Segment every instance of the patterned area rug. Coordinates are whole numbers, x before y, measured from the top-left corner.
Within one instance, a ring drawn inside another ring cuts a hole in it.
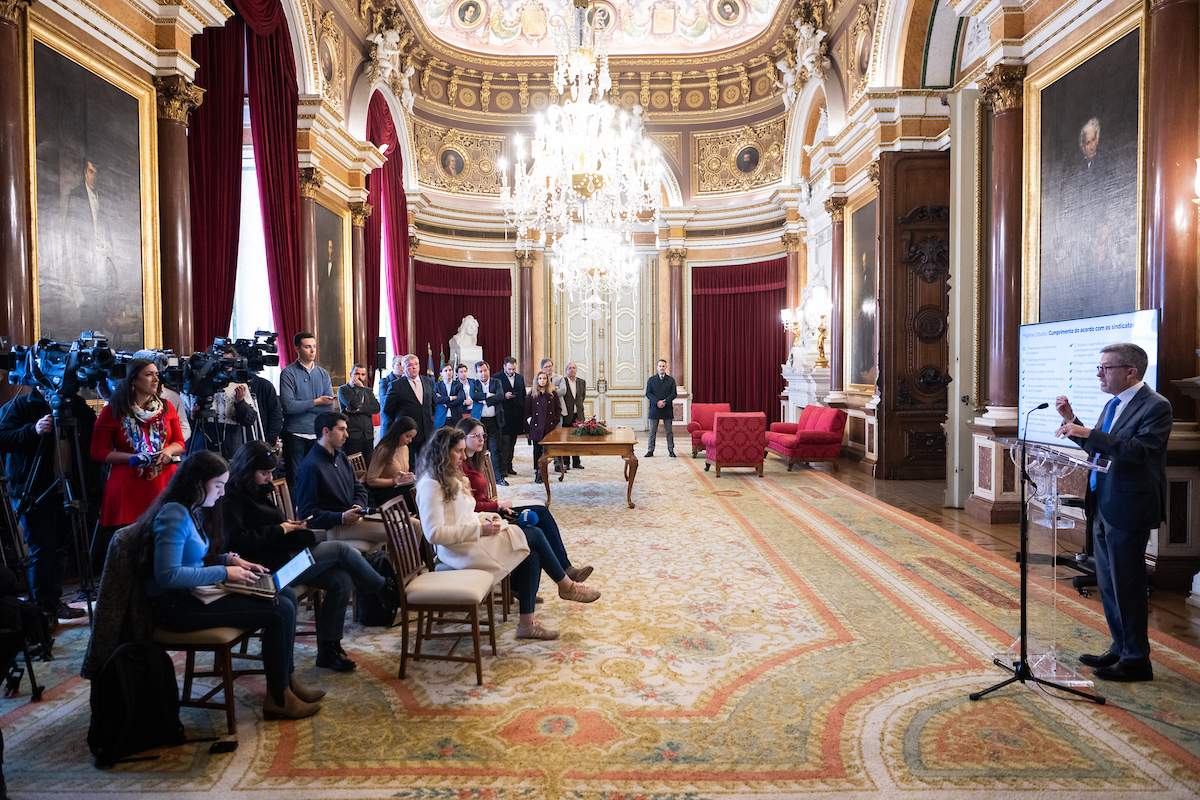
[[[41,704],[22,698],[0,701],[8,781],[15,797],[476,798],[577,798],[583,800],[822,797],[857,798],[1195,798],[1200,786],[1200,652],[1153,631],[1155,680],[1150,684],[1100,685],[1110,704],[1099,706],[1016,684],[975,703],[966,696],[1006,677],[990,660],[1011,643],[1018,628],[1017,575],[1012,564],[811,470],[789,473],[769,459],[764,479],[734,468],[717,480],[693,459],[643,458],[629,510],[618,458],[592,458],[553,487],[553,509],[575,564],[592,563],[602,600],[587,606],[563,602],[544,578],[539,618],[564,633],[557,642],[515,641],[515,616],[498,628],[499,656],[484,658],[484,686],[475,685],[473,666],[415,661],[405,682],[397,679],[399,630],[349,626],[345,644],[360,668],[340,676],[312,667],[313,648],[297,646],[297,665],[304,677],[329,691],[319,715],[293,724],[261,720],[263,684],[247,677],[238,682],[239,749],[215,756],[201,743],[160,751],[159,758],[100,771],[92,766],[86,744],[89,684],[76,677],[87,626],[73,625],[59,635],[59,660],[36,668],[50,688]],[[1064,664],[1108,646],[1098,602],[1076,598],[1068,584],[1054,611]],[[220,713],[184,710],[189,736],[224,730]],[[524,477],[503,493],[519,502],[544,502],[544,491]]]

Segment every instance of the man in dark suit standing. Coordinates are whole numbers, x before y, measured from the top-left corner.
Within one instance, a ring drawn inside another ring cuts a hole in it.
[[[516,441],[524,431],[525,426],[524,411],[524,402],[527,393],[523,376],[516,371],[517,359],[511,356],[505,359],[502,371],[497,377],[504,395],[504,419],[501,446],[501,477],[518,474],[513,470],[513,458]]]
[[[555,384],[556,388],[560,388],[563,400],[563,406],[562,427],[569,428],[584,420],[584,402],[586,397],[587,385],[585,380],[577,377],[577,366],[573,361],[566,365],[566,374]],[[569,469],[573,468],[584,469],[578,456],[573,456],[569,465],[564,461],[564,465]]]
[[[472,398],[476,412],[471,415],[480,420],[484,426],[488,439],[488,446],[496,484],[507,486],[500,464],[500,446],[501,434],[504,424],[504,395],[500,381],[490,375],[490,366],[484,361],[478,361],[475,366],[477,379],[471,381]]]
[[[677,393],[675,380],[667,372],[667,362],[661,358],[657,363],[657,373],[648,379],[645,394],[649,401],[648,422],[649,434],[646,457],[653,457],[659,421],[663,419],[666,434],[668,453],[671,458],[675,458],[673,435],[673,404]]]
[[[412,354],[403,356],[401,362],[404,366],[404,373],[389,383],[382,411],[390,421],[403,416],[410,416],[417,424],[418,428],[413,441],[409,444],[410,464],[416,464],[416,457],[424,443],[433,433],[433,411],[434,385],[430,379],[420,373],[420,359]]]
[[[1149,361],[1146,352],[1135,344],[1123,343],[1102,347],[1098,375],[1101,391],[1115,396],[1106,406],[1094,430],[1084,427],[1075,415],[1066,396],[1056,398],[1056,409],[1064,420],[1056,435],[1072,439],[1090,455],[1111,459],[1108,473],[1091,473],[1085,506],[1093,538],[1098,583],[1105,615],[1113,641],[1108,652],[1099,655],[1083,654],[1079,661],[1094,668],[1096,678],[1127,682],[1153,680],[1148,637],[1148,610],[1145,553],[1150,534],[1166,517],[1166,455],[1173,414],[1169,401],[1142,381]]]
[[[390,371],[382,373],[379,380],[379,390],[378,395],[381,407],[385,402],[391,382],[399,378],[405,377],[404,356],[397,355],[392,358]],[[381,435],[385,434],[393,419],[389,417],[385,408],[381,412]]]

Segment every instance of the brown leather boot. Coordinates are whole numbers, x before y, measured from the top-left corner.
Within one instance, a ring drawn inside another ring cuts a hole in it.
[[[291,690],[300,701],[307,703],[315,703],[321,699],[326,695],[326,691],[317,688],[306,686],[297,680],[294,673],[290,677]]]
[[[263,709],[264,719],[269,720],[285,719],[294,720],[305,718],[313,715],[319,711],[320,707],[319,703],[308,703],[300,700],[290,687],[284,690],[284,704],[281,706],[276,703],[272,695],[268,693],[265,700]]]

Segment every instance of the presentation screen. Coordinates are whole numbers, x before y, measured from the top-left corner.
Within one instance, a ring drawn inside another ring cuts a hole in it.
[[[1143,347],[1150,359],[1144,380],[1153,389],[1157,389],[1157,366],[1159,310],[1154,309],[1113,315],[1026,325],[1019,327],[1019,435],[1025,432],[1025,415],[1045,401],[1051,405],[1046,409],[1033,412],[1029,419],[1027,438],[1031,441],[1077,447],[1071,440],[1055,438],[1054,432],[1062,422],[1054,407],[1056,396],[1067,396],[1079,420],[1087,427],[1095,425],[1104,406],[1112,396],[1100,391],[1096,367],[1100,362],[1100,349],[1109,344],[1131,342]]]

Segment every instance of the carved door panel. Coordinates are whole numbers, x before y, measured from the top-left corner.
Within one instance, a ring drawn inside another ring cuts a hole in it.
[[[641,279],[635,291],[620,292],[597,318],[590,317],[567,296],[547,286],[552,306],[549,339],[557,373],[564,374],[568,362],[576,362],[579,376],[587,381],[588,388],[585,400],[585,413],[607,421],[612,426],[623,426],[644,431],[646,412],[644,386],[656,360],[654,313],[656,309],[657,257],[645,255]]]
[[[949,159],[943,153],[887,153],[880,157],[881,228],[880,379],[882,397],[881,446],[882,478],[937,479],[945,476],[946,438],[944,428],[949,382],[947,331],[949,307]]]

